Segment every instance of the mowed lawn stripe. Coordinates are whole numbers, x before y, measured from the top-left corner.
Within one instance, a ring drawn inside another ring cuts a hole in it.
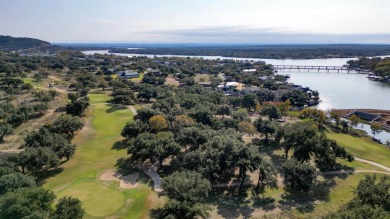
[[[106,202],[97,204],[95,206],[104,205],[122,206],[113,215],[129,218],[144,218],[148,213],[148,196],[154,193],[145,185],[140,185],[138,189],[124,190],[119,188],[117,183],[113,183],[106,185],[97,178],[99,174],[109,169],[114,169],[118,159],[128,157],[126,149],[118,150],[112,148],[114,144],[122,140],[120,133],[125,124],[133,119],[132,111],[127,108],[114,108],[105,102],[111,98],[105,94],[89,94],[91,105],[89,114],[91,120],[87,122],[87,126],[75,136],[74,142],[77,146],[76,154],[67,162],[62,166],[63,171],[57,175],[48,179],[44,186],[45,188],[50,189],[61,196],[67,195],[67,194],[76,196],[83,187],[94,183],[114,189],[124,195],[124,201],[120,199],[110,200],[110,194],[97,194],[100,203],[102,201]],[[94,213],[93,202],[89,200],[84,205],[88,208],[86,218],[96,218],[103,217],[105,213],[102,209],[97,209]],[[107,211],[105,216],[113,214]],[[114,208],[106,208],[111,210]],[[82,192],[79,193],[82,197]]]

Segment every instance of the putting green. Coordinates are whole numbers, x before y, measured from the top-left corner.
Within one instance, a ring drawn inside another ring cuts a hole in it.
[[[107,216],[116,212],[120,208],[121,208],[124,202],[124,195],[120,192],[112,188],[93,182],[87,182],[76,184],[67,188],[59,193],[59,197],[68,196],[76,197],[81,200],[83,208],[85,209],[86,213],[92,216],[99,217]]]

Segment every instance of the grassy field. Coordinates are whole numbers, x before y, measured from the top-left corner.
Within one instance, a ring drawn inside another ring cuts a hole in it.
[[[144,74],[145,73],[140,73],[138,78],[134,78],[130,79],[130,81],[137,82],[141,82],[143,78]]]
[[[120,133],[122,128],[126,122],[132,120],[133,115],[129,109],[125,108],[119,108],[115,106],[109,106],[105,103],[110,97],[105,94],[90,94],[91,104],[90,111],[88,112],[90,120],[86,122],[86,126],[77,134],[74,140],[78,147],[75,155],[66,163],[62,166],[63,171],[45,182],[44,187],[53,191],[60,197],[67,195],[76,197],[81,200],[86,211],[86,218],[104,218],[108,217],[117,218],[147,218],[149,213],[149,209],[154,207],[153,205],[157,199],[157,195],[146,184],[140,183],[137,188],[125,190],[120,188],[118,182],[112,181],[100,181],[98,178],[100,174],[109,169],[116,169],[116,165],[117,161],[128,156],[120,141],[122,140]]]
[[[379,163],[389,167],[390,165],[390,150],[384,145],[373,142],[369,137],[355,137],[345,134],[339,134],[334,132],[330,132],[326,134],[328,137],[337,141],[337,143],[346,148],[348,152],[352,153],[354,156]]]
[[[337,211],[341,205],[346,203],[353,198],[353,192],[360,180],[364,178],[365,173],[359,173],[351,175],[336,175],[324,177],[320,176],[316,179],[319,181],[310,193],[286,190],[283,186],[276,189],[267,189],[264,194],[254,198],[249,190],[247,196],[227,195],[220,198],[210,197],[209,202],[213,207],[211,214],[211,218],[221,219],[224,218],[295,218],[320,218],[328,213]],[[376,175],[381,176],[381,174]]]

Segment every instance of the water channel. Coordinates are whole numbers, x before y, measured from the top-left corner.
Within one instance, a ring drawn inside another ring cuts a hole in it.
[[[306,70],[285,70],[277,72],[280,74],[290,74],[289,82],[313,89],[319,91],[321,102],[317,107],[318,109],[327,110],[334,108],[339,109],[375,109],[390,110],[390,84],[368,80],[365,74],[359,74],[355,72],[348,73],[343,71],[339,73],[330,71],[321,70],[320,72],[314,71],[309,72]],[[170,55],[156,55],[158,57],[189,57],[209,59],[226,59],[243,60],[264,61],[268,64],[279,65],[292,65],[337,66],[345,65],[347,61],[354,58],[309,59],[295,60],[287,59],[283,60],[277,59],[240,58],[216,56],[192,56]],[[390,139],[390,133],[383,132],[375,136],[383,142]],[[154,55],[132,54],[116,53],[109,53],[122,56],[146,56],[152,58],[156,56]],[[109,54],[107,50],[97,50],[93,51],[84,51],[84,54],[89,55],[96,53],[103,54]],[[360,128],[371,134],[370,126],[362,124]]]

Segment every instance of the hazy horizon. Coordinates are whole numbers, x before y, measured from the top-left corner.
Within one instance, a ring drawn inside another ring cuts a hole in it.
[[[155,0],[134,1],[118,0],[60,0],[56,1],[44,0],[0,0],[0,34],[21,37],[32,37],[55,43],[115,43],[138,44],[227,44],[231,45],[310,44],[390,44],[390,30],[386,29],[390,22],[388,15],[390,11],[390,1],[382,0],[331,0],[327,1],[295,0],[276,0],[267,2],[252,0],[198,0],[194,1],[172,0],[161,1]]]

